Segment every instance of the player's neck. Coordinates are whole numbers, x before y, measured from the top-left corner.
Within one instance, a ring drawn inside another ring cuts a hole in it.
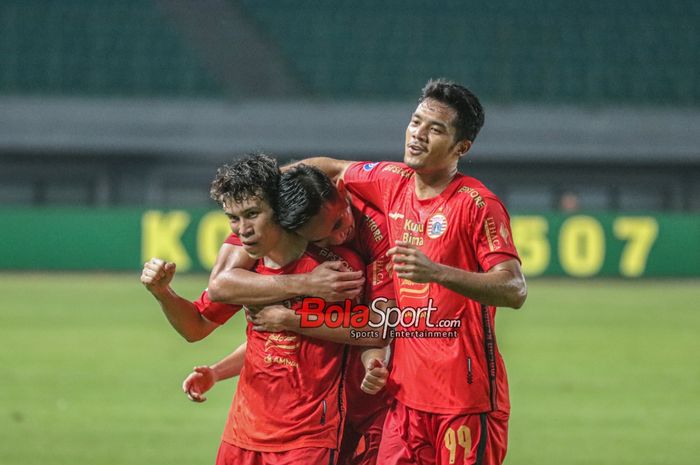
[[[270,268],[281,268],[298,259],[302,256],[307,247],[307,241],[303,238],[295,234],[284,232],[281,237],[280,241],[264,256],[264,265]]]
[[[441,194],[447,187],[457,173],[457,166],[442,171],[438,171],[426,173],[416,173],[414,177],[415,181],[415,193],[417,198],[423,200],[435,197]]]

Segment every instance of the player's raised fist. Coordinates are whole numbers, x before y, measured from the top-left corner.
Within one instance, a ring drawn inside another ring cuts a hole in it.
[[[141,276],[141,281],[148,290],[153,293],[164,292],[169,287],[176,270],[176,264],[172,262],[167,262],[161,259],[153,258],[144,264]]]

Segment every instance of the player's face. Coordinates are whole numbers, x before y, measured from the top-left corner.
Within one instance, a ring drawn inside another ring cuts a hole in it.
[[[310,242],[322,247],[343,244],[352,238],[354,233],[354,218],[349,201],[342,194],[335,202],[325,202],[322,206],[320,211],[303,226],[295,231],[298,234]]]
[[[454,168],[462,152],[468,150],[467,141],[455,141],[456,128],[454,127],[453,122],[457,116],[456,111],[447,105],[432,99],[427,99],[420,103],[413,114],[406,130],[405,143],[404,163],[420,174],[428,174],[432,172],[441,171]]]
[[[283,233],[282,229],[275,220],[273,210],[267,202],[259,198],[251,198],[241,202],[225,202],[224,211],[229,219],[232,232],[238,236],[246,253],[253,258],[258,259],[264,257],[279,241]]]

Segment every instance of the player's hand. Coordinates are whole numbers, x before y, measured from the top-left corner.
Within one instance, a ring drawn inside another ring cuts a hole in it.
[[[306,281],[309,287],[305,294],[312,296],[321,298],[329,302],[339,302],[348,299],[354,299],[362,293],[365,279],[362,271],[348,271],[341,261],[328,261],[319,265],[312,271],[306,275]]]
[[[387,253],[393,264],[393,273],[400,278],[406,279],[418,283],[437,282],[437,275],[440,271],[439,265],[431,260],[421,251],[414,245],[401,241],[397,241],[395,246],[390,249]]]
[[[366,368],[365,376],[362,382],[361,387],[362,391],[368,394],[375,395],[384,388],[388,379],[389,372],[384,363],[384,362],[377,358],[373,358],[368,361]]]
[[[167,262],[161,259],[153,258],[144,264],[140,280],[149,291],[155,294],[165,292],[168,288],[176,271],[176,264],[172,262]]]
[[[291,329],[294,322],[297,321],[297,316],[293,310],[280,304],[266,306],[256,311],[248,311],[246,314],[247,320],[251,322],[255,331],[268,332],[279,332]]]
[[[203,394],[213,387],[217,380],[213,369],[207,366],[198,366],[193,368],[193,372],[183,381],[182,388],[192,402],[204,402],[206,399]]]

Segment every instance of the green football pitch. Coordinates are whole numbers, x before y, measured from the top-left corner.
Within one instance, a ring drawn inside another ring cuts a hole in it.
[[[0,279],[0,367],[0,464],[7,465],[213,464],[235,383],[228,381],[214,388],[205,404],[191,404],[180,390],[181,381],[195,364],[212,363],[243,341],[243,321],[239,316],[200,343],[187,344],[170,328],[156,303],[138,282],[138,276],[99,274],[1,274]],[[603,281],[531,280],[529,300],[521,311],[500,310],[497,319],[498,340],[508,368],[512,403],[508,465],[587,464],[698,464],[700,445],[700,281]],[[177,276],[173,286],[185,297],[195,298],[206,283],[206,276]]]

